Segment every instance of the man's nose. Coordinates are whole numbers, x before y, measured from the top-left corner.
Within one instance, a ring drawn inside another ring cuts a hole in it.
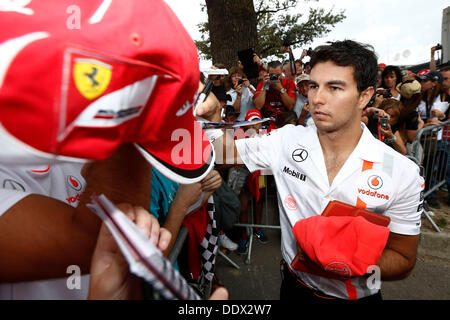
[[[323,88],[319,87],[313,90],[309,90],[308,94],[308,98],[311,103],[315,105],[324,104],[325,102],[325,93]]]

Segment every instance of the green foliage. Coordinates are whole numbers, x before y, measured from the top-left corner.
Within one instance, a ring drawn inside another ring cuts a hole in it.
[[[254,5],[257,17],[258,46],[255,50],[261,58],[273,56],[283,57],[280,51],[283,41],[289,33],[290,37],[290,45],[292,49],[304,47],[315,39],[322,37],[329,33],[335,25],[345,19],[344,10],[334,15],[333,8],[328,11],[322,8],[310,8],[308,15],[302,22],[303,13],[295,13],[299,0],[254,0]],[[211,57],[208,22],[204,22],[197,25],[201,34],[201,39],[196,41],[196,43],[202,58],[209,60]],[[203,4],[201,8],[203,12],[207,6]]]
[[[443,217],[440,217],[436,222],[437,225],[441,228],[445,228],[448,224],[447,220]]]

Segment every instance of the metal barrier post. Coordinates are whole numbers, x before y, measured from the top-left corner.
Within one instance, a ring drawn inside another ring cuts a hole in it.
[[[251,219],[250,223],[238,223],[234,225],[237,227],[246,227],[250,234],[249,236],[249,240],[248,247],[249,245],[247,256],[245,263],[248,264],[251,262],[251,253],[254,236],[253,233],[253,228],[258,228],[265,229],[263,228],[272,229],[281,229],[281,225],[254,224],[254,201],[253,203],[254,199],[253,196],[250,201],[250,213]],[[266,206],[263,212],[265,212],[265,220],[268,220],[268,193],[267,195],[268,184],[266,180],[265,193],[266,193],[265,206]]]
[[[421,174],[425,180],[426,188],[424,194],[425,199],[446,182],[446,171],[450,169],[447,168],[449,153],[449,131],[443,128],[450,125],[450,119],[439,125],[435,125],[423,128],[419,131],[414,142],[413,155],[415,162],[420,165],[422,170]],[[436,231],[441,232],[439,228],[434,222],[430,214],[432,213],[427,204],[424,208],[423,213]],[[441,134],[443,139],[439,139]]]

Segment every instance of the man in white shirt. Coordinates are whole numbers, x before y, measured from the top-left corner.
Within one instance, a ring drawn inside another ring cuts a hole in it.
[[[224,153],[225,163],[243,163],[252,171],[270,168],[274,175],[277,188],[282,236],[283,278],[281,289],[281,298],[301,299],[320,298],[332,299],[339,298],[344,299],[381,298],[378,288],[368,285],[366,276],[337,280],[329,277],[293,270],[290,265],[297,253],[301,253],[292,231],[293,226],[300,220],[319,215],[331,200],[337,200],[387,216],[391,219],[389,239],[377,263],[383,281],[406,278],[414,267],[421,223],[423,179],[419,176],[419,169],[414,163],[373,138],[361,120],[362,111],[372,97],[377,79],[377,60],[372,48],[347,40],[333,43],[316,49],[311,60],[310,86],[308,95],[311,113],[316,126],[308,127],[288,125],[260,138],[241,139],[235,142],[227,136],[215,141],[216,150],[220,150],[225,145],[226,150],[230,150],[230,144],[234,144],[234,152]],[[198,110],[199,114],[210,119],[218,119],[217,101],[211,96]]]

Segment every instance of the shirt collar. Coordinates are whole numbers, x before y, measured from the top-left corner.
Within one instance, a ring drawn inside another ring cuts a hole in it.
[[[352,157],[355,156],[364,160],[371,162],[382,162],[383,158],[383,150],[381,149],[379,144],[365,124],[361,122],[361,127],[363,131],[359,141],[357,145],[351,155]],[[310,143],[310,149],[316,149],[321,151],[321,147],[317,132],[317,129],[314,125],[314,130],[311,130]]]
[[[364,160],[371,162],[382,162],[384,152],[380,146],[379,140],[375,139],[372,134],[365,124],[361,122],[361,126],[363,130],[361,137],[354,151],[355,155]]]

